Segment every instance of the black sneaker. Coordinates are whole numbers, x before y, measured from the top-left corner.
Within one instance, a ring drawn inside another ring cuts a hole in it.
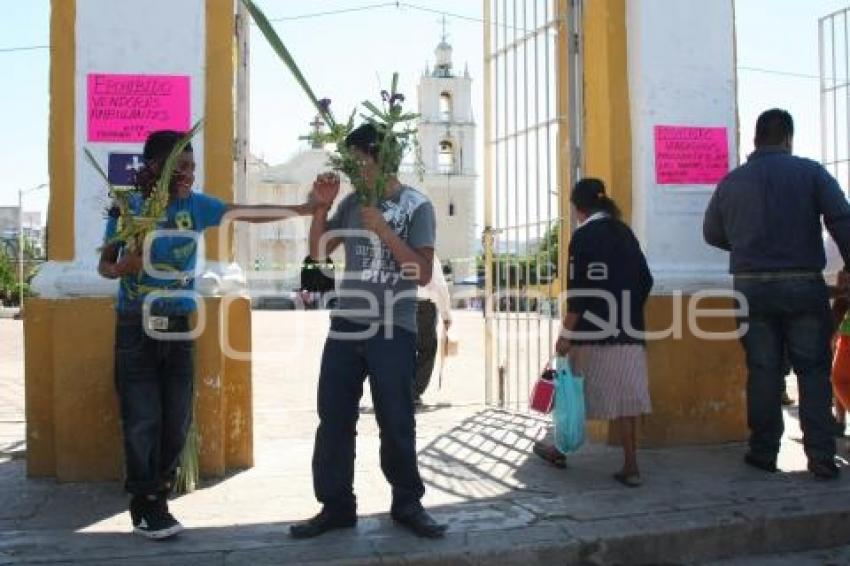
[[[130,509],[131,517],[135,533],[151,540],[163,540],[175,536],[183,530],[183,526],[169,512],[166,498],[159,496],[136,496],[131,500]]]

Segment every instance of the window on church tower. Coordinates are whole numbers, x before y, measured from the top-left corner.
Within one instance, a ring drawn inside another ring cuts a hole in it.
[[[452,121],[453,108],[452,107],[452,96],[450,92],[443,91],[440,96],[440,107],[439,105],[441,119],[444,121]]]
[[[454,172],[455,168],[455,161],[452,141],[444,140],[439,143],[438,168],[440,173],[448,174]]]

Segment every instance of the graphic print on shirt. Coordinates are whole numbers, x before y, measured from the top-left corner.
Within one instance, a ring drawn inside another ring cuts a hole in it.
[[[174,222],[176,229],[181,230],[192,230],[194,225],[190,212],[182,209],[175,214]]]
[[[396,287],[402,275],[400,266],[385,243],[381,241],[380,246],[374,246],[370,243],[358,244],[355,250],[361,270],[361,281]],[[385,221],[394,233],[404,241],[408,241],[412,218],[418,207],[427,202],[427,198],[416,190],[403,190],[399,197],[398,202],[385,201],[379,205]],[[375,255],[379,249],[379,257]]]

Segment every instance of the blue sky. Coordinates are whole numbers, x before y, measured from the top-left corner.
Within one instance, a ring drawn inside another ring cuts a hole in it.
[[[401,73],[403,90],[413,96],[416,83],[440,36],[439,14],[408,8],[383,7],[364,11],[278,22],[277,28],[319,95],[331,97],[335,111],[343,115],[364,98],[375,98],[381,85],[387,85],[394,70]],[[850,5],[848,0],[736,0],[739,91],[742,153],[750,152],[753,122],[762,109],[777,106],[789,109],[797,120],[796,153],[815,158],[820,156],[819,96],[817,79],[746,70],[756,68],[808,75],[818,75],[817,20],[822,16]],[[42,49],[28,51],[0,52],[0,73],[7,88],[0,90],[4,137],[0,138],[0,205],[17,203],[17,189],[31,187],[47,181],[48,76],[49,51]],[[252,39],[251,149],[273,164],[285,159],[302,146],[297,137],[303,134],[313,113],[304,96],[255,30]],[[45,45],[49,42],[49,0],[0,0],[4,16],[0,21],[0,48]],[[482,50],[480,23],[450,17],[448,34],[454,49],[456,67],[468,62],[479,101],[481,96]],[[287,0],[260,0],[260,4],[271,19],[378,4],[375,0],[314,0],[306,3]],[[480,18],[482,9],[480,0],[418,0],[412,3],[427,9]],[[26,196],[26,209],[45,208],[46,190]],[[480,109],[476,116],[481,124]]]

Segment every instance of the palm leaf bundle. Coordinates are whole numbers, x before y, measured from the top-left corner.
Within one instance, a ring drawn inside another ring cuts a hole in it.
[[[122,188],[116,187],[109,182],[108,176],[88,148],[84,148],[84,153],[88,161],[107,184],[112,201],[119,211],[119,224],[116,233],[106,244],[119,243],[124,245],[129,253],[137,253],[141,251],[146,237],[164,220],[170,197],[170,187],[175,167],[178,159],[192,139],[202,127],[200,119],[179,141],[168,155],[163,165],[162,171],[153,189],[146,195],[138,187]]]

